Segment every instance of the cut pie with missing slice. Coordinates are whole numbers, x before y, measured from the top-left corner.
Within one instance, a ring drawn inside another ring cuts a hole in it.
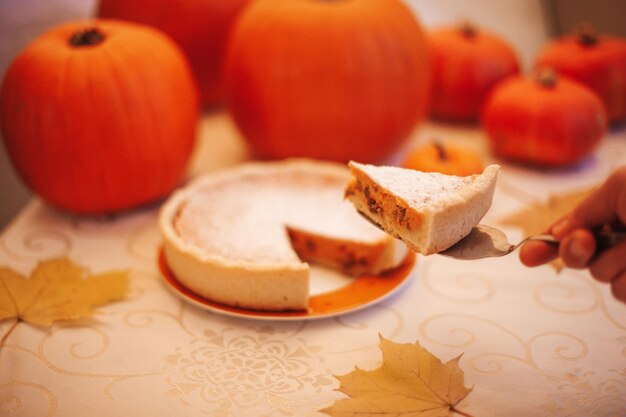
[[[497,175],[500,167],[496,165],[489,165],[482,174],[464,177],[425,172],[390,166],[379,166],[350,162],[349,166],[352,176],[344,194],[361,214],[390,234],[402,240],[414,251],[427,255],[445,250],[469,234],[473,227],[477,225],[491,206]]]
[[[309,262],[322,264],[350,275],[377,274],[400,264],[395,240],[360,217],[349,203],[342,198],[345,185],[349,179],[349,170],[342,164],[305,160],[248,163],[217,173],[207,175],[174,194],[161,209],[160,226],[164,241],[164,254],[168,267],[185,287],[210,300],[232,306],[261,310],[307,310],[309,297]]]

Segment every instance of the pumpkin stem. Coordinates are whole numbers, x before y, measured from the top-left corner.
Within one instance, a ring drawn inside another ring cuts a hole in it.
[[[105,37],[103,33],[97,28],[93,27],[94,28],[87,28],[73,33],[69,40],[70,45],[75,47],[92,46],[96,45],[104,41]]]
[[[477,34],[478,32],[475,26],[471,23],[467,21],[464,21],[459,27],[459,29],[462,35],[466,38],[474,38]]]
[[[575,31],[578,37],[578,42],[581,46],[586,47],[590,47],[595,46],[598,42],[598,35],[594,27],[590,24],[585,22],[578,25]]]
[[[435,148],[436,149],[439,160],[444,161],[448,159],[448,154],[442,142],[438,140],[434,140],[432,143]]]
[[[542,87],[547,88],[553,88],[556,86],[558,79],[558,75],[554,69],[550,68],[541,68],[536,72],[535,79],[538,84]]]

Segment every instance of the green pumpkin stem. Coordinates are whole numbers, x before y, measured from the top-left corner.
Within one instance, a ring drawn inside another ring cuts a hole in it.
[[[76,47],[93,46],[99,44],[103,42],[105,38],[104,34],[96,27],[88,28],[73,33],[69,40],[70,45]]]

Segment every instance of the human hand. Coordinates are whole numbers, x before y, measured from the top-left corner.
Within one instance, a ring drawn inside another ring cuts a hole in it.
[[[538,266],[560,257],[566,266],[579,269],[588,268],[592,276],[599,281],[609,283],[614,296],[622,302],[626,302],[626,241],[622,241],[611,247],[597,252],[597,244],[591,230],[607,226],[620,230],[626,230],[626,165],[615,171],[606,181],[571,212],[560,219],[549,228],[549,232],[560,242],[558,247],[539,241],[531,241],[523,245],[520,251],[520,260],[527,266]]]

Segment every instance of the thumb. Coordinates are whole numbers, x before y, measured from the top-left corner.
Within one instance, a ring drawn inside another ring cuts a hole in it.
[[[600,187],[595,190],[585,199],[570,213],[563,217],[552,226],[551,233],[558,239],[560,239],[574,230],[578,228],[591,228],[607,224],[611,224],[618,221],[626,225],[626,167],[623,167],[613,173]]]

